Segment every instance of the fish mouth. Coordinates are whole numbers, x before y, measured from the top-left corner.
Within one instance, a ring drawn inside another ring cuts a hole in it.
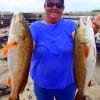
[[[13,18],[12,16],[12,20],[16,21],[17,22],[23,22],[25,20],[22,14],[20,13],[14,13]]]

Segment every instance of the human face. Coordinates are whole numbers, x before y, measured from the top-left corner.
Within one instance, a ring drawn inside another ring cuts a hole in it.
[[[60,19],[64,9],[64,7],[60,0],[47,0],[47,1],[44,6],[45,11],[46,13],[46,17],[45,21],[46,23],[50,23],[50,24],[58,22]]]

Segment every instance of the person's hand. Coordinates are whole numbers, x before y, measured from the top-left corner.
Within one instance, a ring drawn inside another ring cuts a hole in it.
[[[93,27],[94,31],[95,34],[100,31],[100,15],[97,15],[94,19],[92,23],[93,23]]]

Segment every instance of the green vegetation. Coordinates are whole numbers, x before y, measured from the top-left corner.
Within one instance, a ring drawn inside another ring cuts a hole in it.
[[[90,12],[100,12],[100,10],[96,9],[98,10],[93,10]]]

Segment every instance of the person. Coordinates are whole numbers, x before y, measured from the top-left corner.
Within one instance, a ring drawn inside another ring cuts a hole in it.
[[[43,20],[33,22],[30,26],[29,25],[32,35],[34,47],[31,63],[30,71],[30,75],[34,83],[34,92],[36,96],[37,100],[54,100],[54,98],[57,100],[74,100],[75,93],[77,88],[76,86],[73,69],[74,53],[73,55],[74,49],[74,36],[75,30],[77,26],[73,20],[61,18],[64,10],[64,0],[45,0],[44,7],[45,12],[46,16]]]
[[[95,33],[100,33],[100,14],[99,14],[95,16],[95,19],[94,17],[92,24],[93,22],[93,27],[95,35],[97,34]]]
[[[95,35],[96,48],[98,53],[100,52],[100,14],[99,14],[97,15],[96,15],[93,21],[93,27]]]
[[[92,22],[93,24],[93,28],[95,36],[95,40],[99,41],[98,40],[100,41],[100,14],[99,14],[97,15],[96,15]]]

